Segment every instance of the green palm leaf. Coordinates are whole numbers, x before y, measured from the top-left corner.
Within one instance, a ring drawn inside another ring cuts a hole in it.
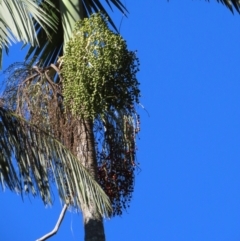
[[[25,193],[31,193],[35,196],[39,193],[45,204],[51,203],[51,197],[50,182],[54,180],[57,186],[60,198],[65,202],[70,201],[74,205],[80,208],[96,205],[101,215],[109,215],[111,211],[111,205],[108,198],[104,192],[75,157],[59,142],[47,133],[0,106],[0,181],[0,185],[4,189],[5,186],[16,192]]]
[[[0,58],[0,66],[1,68],[2,56],[2,51],[7,49],[11,42],[21,41],[25,44],[29,43],[33,46],[36,46],[38,43],[36,37],[36,30],[34,24],[34,20],[38,22],[41,27],[46,31],[46,35],[49,35],[48,29],[51,29],[52,31],[56,31],[56,18],[53,18],[46,14],[46,13],[43,9],[38,6],[41,1],[37,0],[1,0],[0,3]],[[42,5],[52,6],[51,2],[48,0]]]

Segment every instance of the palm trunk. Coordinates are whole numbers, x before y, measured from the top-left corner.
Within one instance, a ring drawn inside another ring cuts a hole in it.
[[[97,164],[95,148],[95,144],[93,130],[93,124],[91,120],[81,120],[77,127],[77,137],[75,141],[76,153],[77,156],[80,161],[87,169],[92,176],[97,182]],[[105,237],[104,230],[103,221],[101,216],[93,204],[90,208],[82,207],[83,219],[84,223],[85,235],[85,241],[105,241]]]
[[[76,128],[77,129],[78,137],[74,140],[73,153],[77,156],[79,160],[86,168],[96,181],[97,179],[97,162],[95,150],[95,145],[93,131],[93,125],[92,121],[88,120],[81,120]],[[76,21],[84,18],[83,11],[83,1],[75,0],[60,0],[59,4],[61,15],[61,19],[64,32],[64,50],[65,46],[72,34]],[[85,235],[85,241],[105,241],[103,221],[101,216],[94,205],[90,209],[85,207],[81,207],[82,209],[84,223]],[[75,138],[76,133],[74,133]]]

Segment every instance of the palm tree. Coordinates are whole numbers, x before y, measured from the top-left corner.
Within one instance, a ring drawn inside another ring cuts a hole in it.
[[[0,100],[0,131],[1,135],[0,142],[0,169],[1,185],[4,189],[6,185],[10,190],[22,193],[31,193],[35,195],[39,193],[45,204],[51,203],[50,181],[54,179],[58,188],[59,194],[63,201],[79,207],[83,207],[87,210],[94,206],[100,216],[108,216],[111,212],[111,207],[109,199],[96,182],[80,162],[72,155],[70,151],[66,148],[49,133],[23,119],[6,108],[4,100]],[[4,0],[0,2],[0,30],[0,56],[2,61],[2,54],[3,50],[8,51],[8,47],[11,42],[17,40],[34,45],[38,44],[35,26],[36,22],[45,32],[47,37],[50,37],[48,29],[53,29],[56,24],[56,19],[53,15],[49,20],[49,14],[45,11],[43,7],[54,7],[49,0],[43,2],[40,8],[38,4],[42,1],[23,0],[9,1]]]
[[[8,47],[9,39],[9,30],[13,37],[26,43],[31,43],[26,59],[31,60],[32,64],[36,59],[40,60],[40,66],[45,67],[57,62],[57,57],[64,55],[66,44],[71,38],[75,23],[79,20],[89,16],[94,12],[102,11],[108,18],[111,25],[116,29],[115,25],[99,0],[93,0],[89,1],[85,0],[44,0],[40,1],[22,0],[11,1],[3,0],[0,5],[8,9],[9,15],[13,16],[11,21],[0,15],[2,23],[1,27],[2,33],[1,50]],[[71,150],[88,170],[93,178],[97,181],[97,167],[96,156],[93,138],[93,123],[87,119],[79,123],[76,131],[83,134],[78,137],[81,143],[86,143],[88,155],[88,157],[83,157],[82,153],[86,151],[82,145],[76,146]],[[104,231],[101,216],[95,205],[90,205],[93,210],[83,208],[87,205],[83,203],[79,205],[82,206],[85,225],[85,240],[91,240],[95,238],[98,240],[104,240]],[[125,15],[128,11],[119,0],[106,0],[106,3],[111,7],[111,3],[114,5]],[[233,12],[233,5],[238,12],[239,10],[239,1],[235,0],[216,0],[226,5]],[[44,200],[49,200],[48,195],[44,193],[45,187],[43,184],[39,184],[39,174],[35,172],[34,176],[40,192]],[[33,187],[31,176],[26,168],[26,180],[31,180],[31,182],[26,181],[27,185]],[[59,186],[63,199],[69,191],[69,187],[64,191],[61,190],[63,185]],[[60,183],[63,183],[70,179],[64,177],[65,170],[61,174]],[[25,18],[30,19],[29,24],[30,28],[26,28],[22,23],[25,22]],[[5,175],[3,180],[9,185],[9,176]],[[46,150],[44,148],[44,153],[54,152],[54,149]],[[32,129],[24,134],[28,136],[26,133],[35,133]],[[9,155],[6,163],[10,166]],[[41,155],[34,154],[38,157],[44,155],[42,151]],[[36,149],[32,149],[32,153],[36,153]],[[36,41],[35,34],[37,35],[38,42]],[[5,128],[7,131],[8,127],[5,123]],[[10,177],[13,178],[17,174],[13,172],[15,174]],[[60,160],[60,156],[57,156],[57,160]],[[20,167],[25,166],[21,163]],[[74,179],[75,175],[70,178]],[[102,170],[106,167],[102,166]],[[6,144],[11,144],[12,141]],[[45,168],[45,173],[48,171]],[[44,186],[44,189],[39,189]],[[112,194],[108,193],[109,197]],[[31,140],[27,145],[33,141]],[[13,11],[12,9],[18,9]],[[20,158],[18,155],[16,158]]]
[[[133,190],[135,163],[135,136],[138,130],[138,123],[134,122],[139,119],[134,110],[134,103],[138,101],[139,94],[138,85],[135,75],[138,70],[138,62],[134,52],[129,52],[123,39],[109,30],[101,15],[97,15],[78,23],[82,27],[74,32],[78,36],[70,40],[65,55],[59,59],[64,62],[62,69],[60,64],[52,64],[48,67],[31,66],[27,63],[22,66],[14,65],[10,66],[7,71],[10,75],[4,95],[6,105],[22,117],[28,117],[30,121],[47,132],[48,131],[71,151],[86,168],[94,179],[100,183],[111,200],[113,210],[113,214],[121,214],[130,198]],[[86,205],[80,205],[83,213],[85,228],[85,240],[105,240],[101,214],[98,210],[97,205],[93,203],[90,210]],[[84,57],[95,67],[94,71],[86,65],[84,61],[79,61]],[[73,103],[77,110],[77,115],[71,111]],[[51,76],[54,71],[58,74],[58,80]],[[76,44],[81,46],[76,54]],[[96,147],[96,138],[100,140]],[[79,30],[85,33],[79,35]],[[87,41],[85,35],[90,37]],[[91,54],[97,54],[98,58]],[[78,78],[75,73],[79,73]],[[83,106],[85,111],[81,111]],[[74,91],[80,89],[82,91]]]
[[[57,28],[53,29],[56,22],[52,22],[53,26],[45,20],[40,21],[36,16],[33,20],[33,22],[38,38],[38,45],[33,45],[34,43],[30,42],[33,46],[30,49],[27,58],[32,54],[42,61],[42,67],[47,66],[48,64],[56,62],[56,57],[62,54],[65,47],[65,43],[69,40],[76,21],[85,17],[96,11],[100,10],[108,16],[106,11],[98,0],[92,1],[58,1],[39,1],[40,10],[37,5],[33,6],[43,13],[44,12],[54,20],[58,19]],[[80,200],[80,193],[78,197],[74,196],[77,200],[76,204],[82,208],[85,224],[85,240],[90,240],[94,239],[101,240],[105,240],[102,218],[103,214],[109,214],[109,207],[106,199],[104,203],[92,201],[95,197],[99,201],[103,201],[97,196],[92,194],[93,189],[86,189],[91,198],[87,203]],[[84,134],[79,136],[79,142],[86,143],[87,149],[86,151],[84,145],[79,145],[76,149],[72,151],[86,168],[94,179],[97,180],[96,157],[95,148],[93,138],[93,124],[89,120],[81,121],[77,131]],[[60,191],[60,196],[64,199],[69,192],[78,192],[83,191],[76,189],[76,180],[75,173],[64,178],[64,170],[54,179],[60,179],[61,184],[65,185],[66,179],[69,181],[74,180],[75,186],[71,187],[67,186],[65,191],[60,183],[58,187]],[[110,1],[122,12],[125,14],[126,10],[119,0],[115,0]],[[46,179],[39,178],[39,173],[33,173],[38,188],[44,186],[38,183],[39,180],[48,180],[44,177]],[[45,196],[41,189],[39,189],[40,193],[46,203],[51,199],[45,199]],[[15,37],[22,40],[29,41],[20,36],[16,35]],[[110,24],[116,29],[111,19],[109,17]],[[49,153],[54,149],[48,150],[44,149],[45,153]],[[83,154],[79,154],[84,152],[89,154],[86,158]],[[41,155],[35,155],[38,157],[43,157],[44,155],[42,151]],[[53,156],[57,159],[55,163],[59,160],[59,156]],[[24,162],[21,162],[19,167],[24,166]],[[29,181],[31,187],[33,186],[32,181]],[[35,149],[32,149],[32,152],[37,153]],[[27,131],[34,136],[34,132],[31,132]],[[30,180],[29,174],[26,180]],[[19,12],[15,12],[16,16],[20,13]],[[52,171],[54,176],[56,172]],[[110,6],[109,1],[107,1],[108,5]],[[45,162],[44,166],[48,166]],[[64,165],[60,162],[60,166]],[[45,177],[47,173],[45,169]],[[86,201],[86,197],[82,199]],[[92,206],[88,206],[90,202]],[[5,48],[8,46],[5,43]],[[18,161],[18,156],[15,157]],[[79,176],[79,171],[76,170]],[[72,169],[68,172],[71,173]]]
[[[31,47],[28,52],[26,59],[34,61],[36,59],[40,60],[41,66],[44,67],[48,66],[52,63],[56,63],[59,56],[65,55],[66,45],[71,37],[74,29],[75,24],[79,19],[83,19],[91,14],[100,10],[109,17],[99,0],[87,1],[75,0],[67,1],[69,0],[58,1],[56,0],[52,2],[56,8],[48,9],[50,15],[54,13],[59,18],[58,31],[59,32],[55,33],[49,29],[51,33],[52,39],[46,42],[47,37],[43,29],[39,25],[35,25],[38,31],[38,37],[40,45],[36,47]],[[83,133],[75,138],[81,142],[72,149],[72,151],[87,168],[95,179],[97,180],[97,175],[101,173],[96,167],[104,169],[104,166],[98,166],[94,145],[93,121],[84,118],[75,129],[75,133]],[[90,212],[83,210],[83,214],[85,227],[85,240],[104,240],[104,233],[102,221],[94,207]],[[238,12],[239,10],[239,1],[216,0],[224,4],[233,12],[233,5]],[[123,14],[127,14],[127,10],[121,2],[117,0],[106,1],[110,6],[109,2],[112,2]],[[103,179],[99,180],[106,193],[108,190],[105,186],[112,182],[105,184]],[[89,157],[83,157],[82,153],[89,153]],[[110,17],[109,22],[115,27]],[[111,199],[112,192],[110,192],[108,194]],[[86,143],[85,147],[82,143]],[[105,171],[102,175],[106,175]],[[111,139],[113,135],[111,132]],[[113,154],[111,152],[111,159]],[[115,173],[113,175],[114,178]],[[110,191],[112,191],[111,187]]]
[[[71,36],[76,22],[80,19],[90,16],[93,12],[97,12],[100,10],[108,17],[109,21],[116,30],[113,22],[102,5],[99,0],[88,1],[72,0],[52,0],[47,4],[44,0],[40,4],[41,8],[45,11],[47,15],[52,16],[53,19],[58,19],[57,25],[56,27],[57,31],[49,25],[41,25],[35,18],[35,29],[37,33],[38,45],[30,47],[26,60],[31,59],[32,64],[37,58],[40,62],[39,66],[46,67],[53,63],[56,63],[58,57],[63,55],[65,47]],[[81,120],[75,132],[79,132],[79,136],[74,139],[76,143],[78,139],[78,145],[73,148],[69,147],[72,151],[86,168],[94,179],[97,180],[98,175],[97,168],[97,163],[95,149],[93,127],[93,122],[88,120]],[[101,213],[98,210],[97,206],[93,204],[90,210],[87,205],[82,205],[81,208],[83,212],[85,232],[85,240],[105,240],[105,237]],[[118,0],[105,1],[111,7],[110,2],[114,5],[125,15],[127,11],[123,4]],[[131,172],[130,174],[131,185],[133,185],[133,180]],[[86,157],[86,152],[89,155]],[[81,143],[87,143],[84,145]]]

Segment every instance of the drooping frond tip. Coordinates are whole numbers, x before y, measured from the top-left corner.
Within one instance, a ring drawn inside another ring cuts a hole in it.
[[[51,196],[50,183],[53,179],[56,183],[60,197],[65,203],[70,200],[71,204],[81,208],[82,205],[89,207],[94,203],[97,207],[101,215],[105,216],[109,216],[111,212],[111,205],[108,198],[104,192],[75,157],[59,142],[46,132],[33,125],[0,106],[0,182],[3,189],[6,185],[11,191],[16,191],[22,194],[27,193],[32,193],[33,195],[40,194],[41,197],[45,204],[51,204]]]

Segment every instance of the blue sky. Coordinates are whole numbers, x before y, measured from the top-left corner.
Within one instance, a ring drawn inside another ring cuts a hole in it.
[[[130,13],[121,24],[121,33],[127,41],[130,50],[137,50],[141,65],[138,77],[141,83],[142,95],[141,102],[147,111],[138,108],[141,115],[141,130],[138,143],[138,159],[141,171],[136,174],[135,189],[131,206],[123,216],[104,221],[107,241],[138,240],[162,241],[240,241],[240,101],[240,74],[239,69],[240,43],[240,15],[232,13],[220,4],[213,0],[209,3],[205,1],[192,1],[188,0],[176,1],[157,0],[147,1],[139,0],[137,1],[125,1]],[[0,239],[6,241],[20,240],[33,241],[53,229],[61,209],[59,198],[55,196],[54,206],[45,208],[40,199],[25,196],[24,203],[20,197],[7,191],[0,194]],[[83,240],[83,229],[81,213],[68,212],[57,235],[49,240],[55,241],[66,240],[70,241]],[[17,59],[22,61],[23,53],[16,46],[11,49],[10,57],[4,59],[5,67]],[[120,26],[121,16],[116,10],[112,15],[117,26]]]

